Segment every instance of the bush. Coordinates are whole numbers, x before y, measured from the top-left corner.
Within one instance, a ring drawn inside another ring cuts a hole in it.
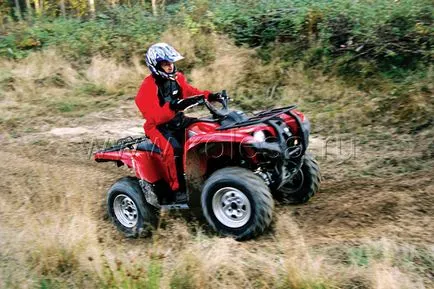
[[[52,19],[39,19],[33,24],[12,26],[10,32],[1,38],[0,47],[0,56],[19,58],[27,56],[28,52],[54,46],[59,49],[66,58],[76,61],[88,61],[93,55],[101,55],[115,58],[121,61],[129,60],[134,54],[143,51],[151,43],[156,41],[161,33],[167,28],[165,17],[156,18],[138,7],[129,8],[118,7],[99,15],[93,20],[82,20],[73,18],[65,19],[60,18]]]
[[[246,2],[228,1],[215,6],[215,22],[218,29],[234,38],[237,43],[269,50],[271,45],[285,54],[280,45],[288,43],[285,48],[290,48],[290,55],[297,51],[298,57],[292,57],[292,61],[302,59],[306,66],[320,66],[326,71],[331,71],[343,76],[365,76],[363,67],[368,63],[372,66],[369,71],[387,72],[399,70],[401,73],[388,73],[391,78],[403,78],[407,70],[413,70],[426,65],[432,57],[431,48],[434,36],[429,31],[433,23],[432,17],[433,9],[429,2],[424,0],[412,1],[408,0],[402,1],[383,0],[374,2],[338,0],[339,1],[300,1],[287,0],[283,1],[250,1]],[[264,53],[265,59],[269,53]]]
[[[311,102],[308,95],[296,101],[314,110],[306,112],[325,116],[320,120],[325,124],[348,110],[359,111],[365,125],[380,122],[413,131],[432,124],[432,78],[433,8],[429,0],[381,0],[377,1],[321,0],[220,1],[190,0],[186,1],[170,1],[162,15],[155,17],[141,6],[111,8],[88,20],[69,18],[36,19],[32,22],[22,22],[8,26],[8,33],[0,37],[0,56],[17,59],[24,58],[32,51],[53,47],[77,67],[86,67],[90,64],[95,75],[89,80],[97,86],[84,87],[79,93],[90,92],[97,95],[102,93],[117,94],[119,83],[127,84],[126,89],[136,87],[136,77],[124,77],[133,81],[125,81],[119,76],[124,74],[116,65],[123,63],[136,66],[148,46],[158,41],[165,41],[175,46],[185,57],[178,68],[193,78],[196,83],[213,89],[230,88],[236,102],[241,108],[255,110],[271,106],[294,99],[287,91],[297,95],[289,86],[294,85],[289,72],[295,70],[315,78],[318,73],[335,81],[343,79],[345,84],[362,91],[366,96],[362,106],[346,107],[346,103],[357,103],[358,99],[344,99],[337,103],[331,96],[337,93],[331,84],[330,91]],[[230,53],[219,47],[227,45],[221,41],[221,34],[227,34],[238,47],[230,46]],[[60,102],[57,108],[64,112],[75,108],[69,103]],[[104,69],[101,63],[91,62],[96,57],[111,59]],[[57,78],[50,77],[40,81],[51,82],[58,87],[64,86]],[[100,71],[119,71],[110,78]],[[221,82],[228,83],[229,87],[216,87]],[[221,71],[232,76],[229,82]],[[105,91],[99,91],[98,87],[104,87]],[[304,91],[303,87],[298,87],[298,91]],[[380,121],[377,115],[383,115]]]
[[[45,20],[39,19],[35,23],[15,25],[11,26],[10,32],[1,38],[0,47],[0,55],[17,58],[25,57],[29,51],[41,49],[50,46],[56,46],[70,59],[84,61],[97,54],[123,61],[128,60],[135,54],[142,54],[148,45],[158,40],[163,32],[170,26],[188,30],[196,38],[202,37],[206,39],[206,35],[215,32],[228,34],[237,44],[260,48],[259,54],[265,61],[271,61],[276,54],[284,56],[283,61],[292,63],[301,61],[308,67],[319,67],[325,71],[345,76],[367,77],[372,73],[380,72],[393,79],[401,79],[407,76],[407,72],[424,67],[431,61],[433,37],[432,31],[433,19],[433,7],[429,0],[404,1],[382,0],[376,2],[339,0],[335,1],[320,0],[246,1],[222,1],[193,0],[169,5],[165,14],[155,17],[140,5],[129,8],[121,6],[107,10],[97,16],[95,20],[65,19],[57,18]],[[209,60],[209,55],[199,50],[196,54],[200,59]],[[368,63],[370,73],[366,73]]]

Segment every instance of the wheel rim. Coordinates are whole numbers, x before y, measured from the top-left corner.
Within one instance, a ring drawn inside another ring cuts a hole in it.
[[[117,219],[122,225],[128,228],[132,228],[137,224],[138,218],[138,211],[136,205],[132,199],[124,194],[121,194],[116,196],[113,203],[114,212]]]
[[[212,206],[214,214],[219,221],[224,225],[231,228],[238,228],[244,226],[249,220],[252,213],[250,201],[244,193],[237,189],[232,187],[226,187],[218,190],[214,195],[212,201]]]
[[[303,186],[304,180],[304,175],[301,169],[300,169],[292,179],[288,182],[284,184],[281,188],[281,190],[285,192],[287,194],[292,194],[297,192],[301,190]]]

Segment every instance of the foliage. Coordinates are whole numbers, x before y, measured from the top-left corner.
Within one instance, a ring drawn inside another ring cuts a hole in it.
[[[147,45],[157,40],[163,31],[169,26],[184,27],[194,34],[206,34],[214,32],[224,33],[234,38],[236,44],[260,48],[259,56],[268,61],[279,55],[282,61],[292,63],[301,61],[308,67],[320,67],[326,72],[334,72],[347,78],[368,77],[382,73],[389,78],[401,79],[407,75],[407,71],[423,67],[432,60],[433,28],[433,8],[429,0],[404,1],[382,0],[373,2],[340,0],[334,1],[291,0],[277,1],[222,1],[193,0],[172,4],[167,7],[165,14],[154,17],[148,7],[137,5],[132,7],[118,6],[108,9],[101,9],[95,19],[84,20],[75,18],[62,19],[54,18],[47,20],[41,19],[26,25],[13,25],[8,27],[11,31],[1,38],[0,55],[20,58],[26,55],[25,51],[50,46],[58,46],[66,55],[75,59],[81,59],[97,54],[108,56],[114,56],[119,60],[127,60],[135,53],[142,53]]]
[[[160,288],[160,281],[162,273],[161,264],[156,260],[151,260],[147,266],[142,263],[135,264],[135,262],[131,262],[131,264],[125,264],[120,260],[116,260],[114,268],[112,268],[108,262],[104,259],[104,268],[103,275],[99,281],[99,287],[107,289],[115,288],[136,289],[144,288],[149,289],[156,289]]]
[[[142,52],[150,43],[154,42],[166,26],[164,17],[156,18],[137,7],[129,9],[124,7],[117,7],[99,15],[94,20],[85,21],[75,18],[65,19],[59,18],[38,20],[32,25],[19,24],[11,27],[11,31],[0,39],[0,55],[16,58],[24,58],[30,50],[37,50],[54,46],[60,50],[66,58],[77,61],[88,61],[90,57],[97,54],[114,57],[119,60],[126,60],[131,58],[134,53]]]
[[[215,8],[215,21],[217,28],[233,37],[238,44],[245,44],[270,51],[270,46],[277,50],[282,60],[292,62],[301,60],[307,67],[319,66],[328,72],[332,71],[346,77],[369,77],[378,72],[387,73],[390,78],[400,77],[408,70],[413,70],[428,63],[432,59],[433,27],[433,7],[429,1],[422,0],[414,1],[407,0],[401,1],[382,0],[378,1],[349,1],[345,0],[331,1],[302,1],[287,0],[283,1],[248,1],[247,3],[235,1],[224,1]],[[269,58],[269,52],[263,55]]]
[[[25,21],[6,24],[7,32],[0,36],[0,56],[16,59],[25,59],[31,52],[53,47],[76,67],[88,66],[96,55],[130,65],[144,54],[146,47],[157,41],[170,42],[186,56],[179,68],[188,74],[195,73],[206,79],[223,69],[229,73],[236,73],[231,81],[221,83],[220,89],[230,82],[234,102],[243,109],[254,110],[275,105],[281,102],[296,101],[311,113],[313,120],[321,122],[327,131],[332,126],[339,131],[349,131],[359,126],[381,123],[397,127],[407,132],[416,132],[433,124],[432,80],[433,7],[428,0],[402,1],[385,0],[373,1],[325,0],[315,1],[311,0],[231,1],[185,0],[187,1],[168,1],[163,13],[156,17],[151,13],[150,5],[125,5],[103,6],[100,1],[95,18],[61,17],[29,18]],[[299,87],[299,93],[289,87],[295,84],[291,75],[295,71],[297,75],[305,73],[304,83],[310,83],[319,75],[339,82],[339,90],[348,85],[360,90],[360,94],[346,96],[334,90],[334,85],[321,80],[322,86],[313,88]],[[218,35],[227,34],[241,50],[245,47],[254,48],[253,53],[229,58],[227,52],[217,52],[223,44]],[[70,101],[59,101],[54,105],[59,111],[68,112],[82,107]],[[88,86],[92,94],[105,93]],[[206,87],[216,82],[198,81]],[[79,93],[84,95],[87,87],[83,86]],[[350,122],[357,117],[358,123]],[[311,92],[319,87],[319,92]],[[293,94],[300,95],[298,99]]]

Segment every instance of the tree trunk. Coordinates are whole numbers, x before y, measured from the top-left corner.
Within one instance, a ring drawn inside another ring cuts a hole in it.
[[[96,17],[95,16],[95,1],[93,0],[89,0],[89,10],[92,18]]]
[[[152,0],[152,8],[153,14],[154,16],[158,16],[157,1],[158,0]]]
[[[30,0],[26,0],[26,11],[28,16],[30,16],[32,12],[32,8],[31,5]]]
[[[38,16],[41,15],[41,10],[39,4],[39,0],[34,0],[35,9],[36,13]]]
[[[161,3],[161,8],[162,14],[164,14],[165,8],[165,4],[166,0],[162,0]]]
[[[62,17],[65,18],[66,16],[65,1],[66,0],[60,0],[59,6],[60,6]]]
[[[5,30],[4,21],[5,17],[4,12],[1,12],[0,10],[0,32],[4,32]]]
[[[15,0],[15,16],[19,19],[17,20],[22,20],[21,13],[21,8],[19,2],[19,0]]]

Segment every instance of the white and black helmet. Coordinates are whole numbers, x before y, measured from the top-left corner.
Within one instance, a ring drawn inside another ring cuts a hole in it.
[[[149,47],[146,53],[146,64],[153,74],[167,79],[174,79],[176,72],[176,66],[172,73],[167,73],[162,70],[159,66],[159,62],[164,61],[172,62],[173,63],[184,58],[182,55],[171,46],[166,43],[156,43]]]

